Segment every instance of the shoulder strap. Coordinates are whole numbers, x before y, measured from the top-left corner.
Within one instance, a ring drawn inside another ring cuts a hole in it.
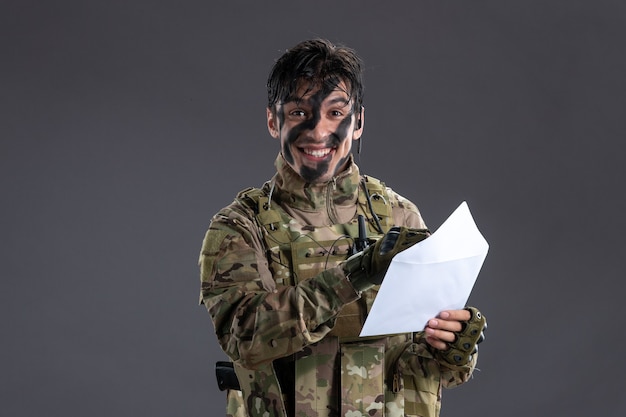
[[[373,177],[364,175],[362,178],[361,184],[365,193],[359,193],[359,203],[367,207],[368,211],[372,214],[374,222],[379,233],[384,234],[393,226],[392,207],[385,183]]]
[[[267,227],[270,231],[278,229],[278,223],[281,221],[282,217],[278,210],[270,206],[269,198],[266,194],[263,189],[255,188],[249,188],[240,192],[237,199],[249,208],[254,211],[257,220],[260,226]]]
[[[293,238],[289,229],[284,226],[289,224],[290,218],[285,211],[276,205],[272,205],[266,189],[252,188],[248,188],[239,193],[236,199],[243,205],[249,209],[254,213],[254,218],[265,247],[265,254],[270,265],[273,265],[273,272],[274,280],[278,283],[290,283],[292,279],[290,258],[287,251],[284,250],[285,245],[289,245]]]

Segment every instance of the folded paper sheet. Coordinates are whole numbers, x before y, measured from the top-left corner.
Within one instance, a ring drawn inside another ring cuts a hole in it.
[[[460,309],[465,306],[488,251],[488,244],[479,231],[472,217],[466,202],[463,202],[431,236],[394,257],[361,332],[360,337],[421,331],[429,319],[436,316],[440,311],[450,309]]]

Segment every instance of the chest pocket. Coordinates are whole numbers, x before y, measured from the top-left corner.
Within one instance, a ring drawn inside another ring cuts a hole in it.
[[[294,279],[294,284],[312,278],[324,270],[335,266],[347,259],[352,244],[352,240],[347,238],[339,238],[333,241],[327,241],[319,242],[312,237],[308,236],[303,236],[302,238],[290,243],[291,264],[292,264]]]

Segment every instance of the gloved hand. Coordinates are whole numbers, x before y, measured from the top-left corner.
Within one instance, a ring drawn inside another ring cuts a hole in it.
[[[404,227],[393,227],[380,239],[373,244],[362,251],[353,255],[344,262],[343,269],[354,287],[359,291],[363,291],[370,288],[375,285],[380,285],[389,266],[393,257],[398,253],[410,247],[428,237],[431,234],[426,229],[412,229]]]
[[[453,365],[464,365],[472,360],[472,355],[478,351],[478,344],[485,340],[484,332],[487,328],[486,318],[479,310],[474,307],[466,307],[465,309],[471,312],[471,316],[468,322],[462,322],[463,326],[462,330],[456,333],[455,341],[448,343],[449,347],[446,351],[438,351],[437,354],[440,358]]]

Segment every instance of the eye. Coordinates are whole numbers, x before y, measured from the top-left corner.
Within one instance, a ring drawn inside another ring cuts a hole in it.
[[[306,115],[306,114],[303,110],[299,109],[296,109],[288,113],[292,116],[297,117],[305,117]]]
[[[343,116],[343,112],[342,112],[338,110],[331,110],[330,113],[331,116],[334,117],[339,117]]]

